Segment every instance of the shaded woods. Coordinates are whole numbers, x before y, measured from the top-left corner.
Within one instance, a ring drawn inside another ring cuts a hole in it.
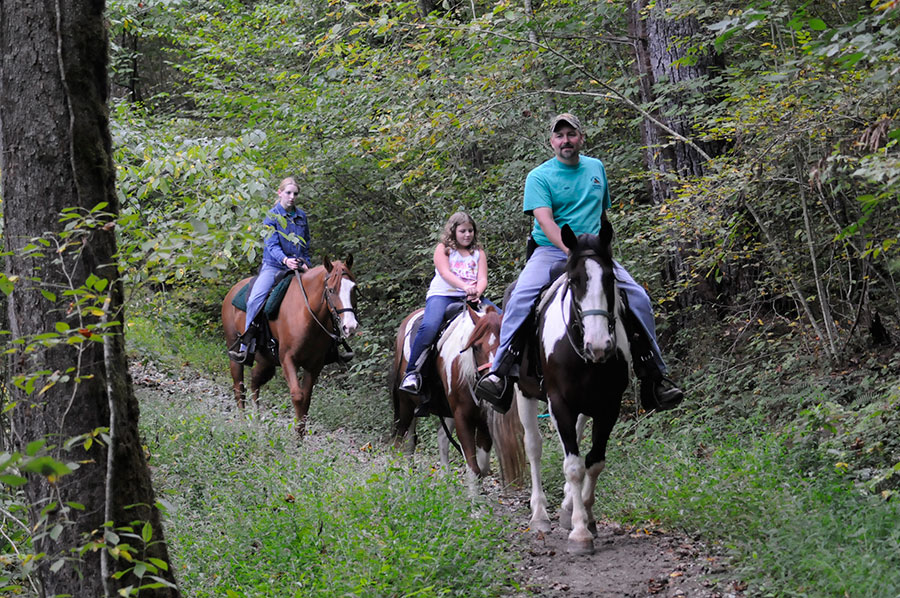
[[[664,350],[688,397],[677,417],[654,424],[686,437],[683,454],[730,461],[729,440],[751,429],[789,454],[779,461],[806,480],[835,474],[865,500],[896,501],[900,447],[898,404],[900,317],[898,234],[900,215],[900,7],[897,2],[606,1],[321,2],[310,0],[186,0],[180,3],[112,0],[90,26],[106,21],[110,61],[69,73],[67,94],[92,85],[88,106],[53,104],[62,91],[29,98],[13,51],[24,30],[12,13],[3,22],[2,102],[4,247],[9,253],[0,281],[13,340],[51,333],[55,347],[28,354],[25,340],[11,342],[3,407],[51,396],[76,377],[69,370],[82,353],[98,421],[80,421],[49,444],[85,434],[104,442],[109,386],[130,401],[121,336],[101,342],[68,341],[107,322],[114,333],[124,313],[157,319],[161,330],[186,325],[199,337],[217,337],[217,309],[231,284],[257,270],[272,185],[286,175],[296,176],[310,221],[314,261],[351,254],[361,294],[355,362],[342,380],[357,404],[373,405],[387,395],[386,376],[399,316],[419,307],[432,272],[430,235],[458,208],[473,215],[490,261],[489,296],[497,300],[522,267],[530,221],[520,212],[525,174],[550,155],[546,127],[552,113],[575,112],[586,126],[586,153],[603,160],[610,179],[616,257],[651,291]],[[58,247],[76,248],[72,277],[58,278],[68,261],[45,263]],[[92,328],[73,323],[69,303],[87,308]],[[94,110],[74,138],[69,111]],[[651,519],[668,516],[633,504],[618,512]],[[23,446],[3,443],[21,454],[47,430],[34,428]],[[109,74],[109,132],[105,127],[103,70]],[[673,525],[703,527],[698,519],[669,513]],[[35,41],[53,59],[56,38]],[[48,121],[19,131],[38,110]],[[54,166],[32,171],[46,150]],[[61,222],[57,216],[67,207],[80,208]],[[123,280],[106,270],[117,260]],[[2,438],[13,438],[6,418]],[[20,408],[10,420],[25,422]]]

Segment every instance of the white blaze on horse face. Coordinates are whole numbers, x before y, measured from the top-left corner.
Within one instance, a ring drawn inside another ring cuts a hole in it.
[[[581,301],[581,312],[590,314],[583,317],[583,351],[585,356],[595,362],[601,361],[610,357],[615,348],[612,336],[610,335],[609,316],[589,312],[599,310],[606,312],[612,312],[614,306],[609,306],[602,285],[603,268],[595,261],[587,259],[584,264],[587,276],[587,289]]]
[[[341,314],[341,320],[343,336],[348,337],[354,334],[358,326],[358,322],[353,311],[348,311]],[[354,289],[356,283],[346,278],[341,281],[340,295],[339,293],[341,303],[345,308],[349,308],[353,305],[351,300],[353,287]]]

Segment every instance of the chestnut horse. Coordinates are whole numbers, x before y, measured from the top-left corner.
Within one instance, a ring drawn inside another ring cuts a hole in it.
[[[562,228],[562,239],[569,251],[564,273],[542,294],[537,311],[536,334],[530,337],[516,388],[517,403],[525,433],[525,446],[531,466],[531,529],[544,533],[550,530],[546,496],[542,488],[540,461],[542,449],[542,439],[537,422],[538,399],[546,401],[564,453],[563,471],[566,479],[560,522],[563,527],[571,526],[567,550],[577,554],[592,554],[596,525],[592,511],[597,479],[604,467],[607,442],[619,415],[622,397],[628,385],[631,354],[624,325],[625,308],[617,287],[611,250],[612,229],[605,217],[598,235],[575,235],[567,225]],[[593,419],[591,448],[584,458],[579,451],[579,442],[588,417]]]
[[[282,301],[277,318],[269,320],[269,327],[278,344],[278,355],[259,345],[251,372],[250,388],[254,404],[258,406],[259,389],[274,376],[276,366],[280,364],[289,387],[299,434],[304,434],[313,387],[335,342],[353,335],[358,325],[356,314],[356,284],[351,269],[353,259],[351,254],[345,262],[323,259],[323,264],[310,269],[301,275],[295,272]],[[233,345],[244,326],[245,312],[232,305],[232,299],[251,278],[246,278],[232,287],[222,303],[222,317],[227,347]],[[243,409],[245,405],[244,366],[231,360],[230,365],[235,397],[238,407]],[[301,385],[299,371],[302,367],[304,374]]]
[[[490,474],[490,452],[495,442],[503,483],[518,485],[525,462],[521,428],[516,410],[501,415],[475,398],[473,388],[479,372],[489,368],[499,343],[500,315],[492,305],[478,311],[467,304],[464,310],[453,317],[438,339],[432,367],[423,372],[423,390],[431,393],[433,409],[447,423],[447,429],[439,432],[441,462],[445,467],[449,465],[449,431],[455,428],[467,466],[467,478],[470,489],[475,490],[475,480]],[[420,399],[397,388],[396,381],[402,378],[408,360],[412,342],[424,310],[420,309],[408,315],[400,325],[396,339],[394,364],[390,378],[394,411],[393,434],[395,446],[399,447],[405,440],[407,452],[413,452],[416,443],[414,410]]]

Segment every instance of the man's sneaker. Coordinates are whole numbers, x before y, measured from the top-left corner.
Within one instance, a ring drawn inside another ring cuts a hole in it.
[[[684,393],[667,377],[663,377],[659,380],[655,381],[648,379],[641,380],[641,389],[640,396],[642,405],[646,411],[652,410],[663,411],[673,409],[681,403],[684,397]]]
[[[495,373],[489,373],[477,382],[475,388],[475,397],[488,403],[497,411],[501,413],[506,413],[511,406],[513,395],[513,380],[507,376],[501,376]]]
[[[417,372],[411,372],[406,374],[398,388],[402,391],[416,395],[420,394],[421,390],[421,375]]]

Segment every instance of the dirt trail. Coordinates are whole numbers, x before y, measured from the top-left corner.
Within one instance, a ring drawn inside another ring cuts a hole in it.
[[[698,541],[682,536],[650,529],[627,528],[612,522],[598,521],[598,535],[595,539],[595,554],[587,556],[569,555],[566,550],[567,530],[560,529],[557,521],[553,521],[552,532],[544,534],[523,530],[512,541],[518,546],[522,556],[521,572],[523,581],[533,593],[542,598],[582,597],[587,598],[640,598],[647,597],[670,598],[674,597],[697,598],[744,598],[744,585],[729,575],[723,558]],[[513,516],[525,524],[529,518],[528,496],[524,494],[507,498]]]
[[[500,491],[497,482],[486,481],[486,490],[522,527],[510,537],[510,543],[522,554],[519,581],[531,594],[511,590],[509,598],[520,598],[527,595],[549,598],[577,597],[584,598],[745,598],[744,585],[730,575],[723,558],[697,540],[652,529],[626,528],[611,522],[599,522],[594,554],[589,556],[570,556],[566,550],[567,531],[560,529],[556,520],[552,521],[553,529],[549,534],[536,534],[525,528],[529,516],[528,491]],[[210,408],[230,413],[235,411],[230,388],[186,371],[173,375],[164,374],[150,363],[131,363],[131,374],[139,394],[181,394],[206,402]],[[290,410],[286,408],[283,417],[287,426],[290,421]],[[349,438],[341,438],[346,442],[353,443]],[[281,420],[280,414],[270,414]]]

